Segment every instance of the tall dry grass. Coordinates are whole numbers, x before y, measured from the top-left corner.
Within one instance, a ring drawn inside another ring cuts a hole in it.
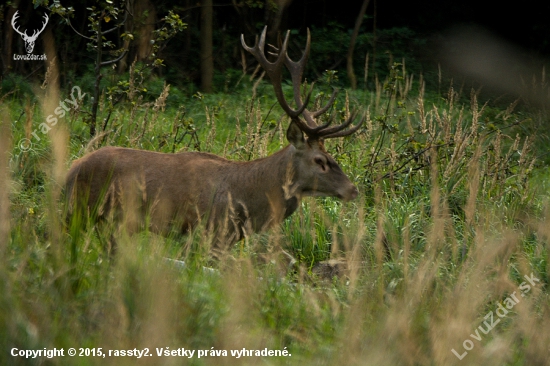
[[[209,257],[204,249],[208,234],[200,227],[187,237],[160,238],[147,232],[133,236],[117,233],[118,251],[112,259],[103,251],[102,242],[107,234],[88,229],[76,235],[64,223],[62,181],[67,168],[66,157],[82,153],[82,146],[73,146],[62,121],[50,132],[43,158],[33,158],[33,150],[18,160],[10,136],[24,131],[10,131],[10,112],[3,108],[0,138],[0,241],[2,246],[0,334],[1,364],[215,364],[478,365],[549,365],[550,344],[548,242],[550,237],[548,215],[528,182],[535,164],[529,156],[530,140],[490,127],[483,120],[487,107],[479,105],[476,93],[471,94],[469,107],[458,105],[458,93],[451,88],[443,104],[427,103],[422,86],[416,98],[409,97],[413,78],[388,80],[392,88],[379,87],[369,103],[367,127],[354,138],[326,144],[343,168],[361,188],[362,196],[356,203],[343,205],[331,199],[307,201],[280,229],[247,238],[219,263],[217,272],[202,270]],[[169,91],[167,86],[156,102],[131,106],[126,116],[122,113],[113,117],[120,129],[97,137],[96,143],[154,147],[151,136],[165,136],[162,148],[175,149],[180,122],[190,141],[179,140],[180,149],[198,148],[243,160],[261,157],[282,144],[285,121],[265,113],[263,104],[255,100],[236,112],[237,128],[228,128],[219,117],[222,110],[203,102],[207,131],[198,138],[183,111],[167,124],[162,108]],[[21,349],[67,348],[102,348],[102,352],[148,348],[152,357],[81,357],[28,360],[8,354],[13,347]],[[158,357],[155,349],[227,350],[227,357],[209,355],[201,358]],[[30,190],[16,173],[24,171],[14,160],[35,164],[45,177]],[[42,115],[50,115],[60,99],[57,83],[49,81],[40,104]],[[230,350],[287,349],[291,357],[231,357]],[[338,261],[338,276],[326,280],[315,274],[315,265],[326,260]],[[501,319],[496,311],[514,292],[519,301]],[[519,287],[531,273],[540,280],[527,292]],[[500,322],[487,332],[486,317],[491,311]],[[166,261],[166,257],[186,260],[185,269]],[[507,122],[513,113],[512,106],[496,119]],[[341,117],[349,113],[349,101],[341,100]],[[288,252],[299,261],[297,265],[288,267]]]

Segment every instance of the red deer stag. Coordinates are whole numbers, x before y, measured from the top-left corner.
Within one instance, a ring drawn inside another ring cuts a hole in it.
[[[330,126],[330,122],[320,125],[315,122],[316,118],[327,111],[334,102],[335,92],[326,106],[313,112],[306,109],[310,93],[303,102],[300,91],[301,81],[310,47],[310,35],[308,30],[307,45],[301,60],[294,62],[287,56],[288,32],[274,62],[268,61],[264,53],[266,28],[253,47],[248,47],[241,37],[243,47],[254,56],[266,71],[273,85],[278,102],[291,120],[286,134],[289,145],[269,157],[247,162],[230,161],[209,153],[189,152],[170,154],[116,147],[104,147],[75,161],[68,173],[66,191],[70,200],[72,213],[92,214],[96,221],[110,214],[119,219],[133,206],[125,204],[125,200],[133,200],[140,219],[125,227],[130,233],[143,228],[146,221],[152,232],[166,234],[173,230],[184,233],[202,221],[213,236],[213,248],[223,250],[253,232],[259,232],[280,223],[295,211],[303,196],[333,196],[346,201],[356,198],[358,191],[334,159],[324,148],[323,139],[347,136],[358,130],[362,122],[347,130],[354,119],[354,114],[340,126]],[[285,99],[281,85],[283,65],[287,67],[291,73],[296,109],[292,109]]]

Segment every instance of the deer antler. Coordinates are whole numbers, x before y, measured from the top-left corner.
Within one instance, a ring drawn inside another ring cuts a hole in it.
[[[12,20],[11,24],[14,30],[19,34],[24,37],[29,37],[26,35],[26,31],[25,33],[23,33],[20,31],[19,30],[15,23],[18,17],[19,17],[18,12],[19,11],[16,11],[12,18]]]
[[[273,62],[269,62],[265,56],[265,42],[267,25],[261,33],[259,42],[257,36],[254,47],[249,47],[244,40],[244,35],[241,35],[241,41],[243,48],[252,54],[264,69],[272,82],[278,102],[287,114],[310,139],[332,138],[350,135],[359,129],[364,120],[363,118],[359,123],[349,130],[345,130],[353,121],[356,117],[356,113],[352,112],[350,117],[342,124],[337,126],[329,127],[332,122],[333,117],[326,123],[320,126],[316,123],[315,119],[330,109],[334,103],[338,91],[335,89],[326,105],[320,109],[312,112],[306,109],[310,99],[314,84],[313,82],[304,102],[302,100],[300,89],[303,75],[310,49],[311,39],[309,29],[307,31],[307,38],[306,47],[300,60],[296,61],[291,60],[287,53],[288,42],[290,31],[288,31],[281,47],[278,52],[273,54],[278,58]],[[292,109],[286,100],[282,88],[282,74],[283,64],[289,70],[292,79],[294,99],[298,109]],[[302,115],[305,121],[298,117]]]
[[[45,19],[43,23],[42,27],[38,32],[36,29],[31,37],[35,39],[40,33],[42,33],[45,28],[46,27],[49,20],[49,18],[47,14],[43,14],[45,15],[43,16]]]

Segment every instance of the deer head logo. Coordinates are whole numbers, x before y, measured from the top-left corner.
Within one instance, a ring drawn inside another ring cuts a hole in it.
[[[24,32],[19,31],[19,27],[16,27],[16,21],[19,16],[17,10],[12,18],[12,22],[11,23],[13,28],[16,32],[20,34],[25,43],[25,46],[27,53],[31,54],[34,48],[35,42],[38,36],[45,28],[47,24],[49,19],[47,15],[48,14],[44,14],[44,20],[42,27],[43,28],[39,30],[35,30],[31,36],[27,35],[27,30]]]

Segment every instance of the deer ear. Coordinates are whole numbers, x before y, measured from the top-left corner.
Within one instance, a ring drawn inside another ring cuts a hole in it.
[[[302,148],[305,144],[305,141],[304,136],[302,131],[295,122],[292,121],[289,126],[286,133],[287,138],[288,142],[298,149]]]

